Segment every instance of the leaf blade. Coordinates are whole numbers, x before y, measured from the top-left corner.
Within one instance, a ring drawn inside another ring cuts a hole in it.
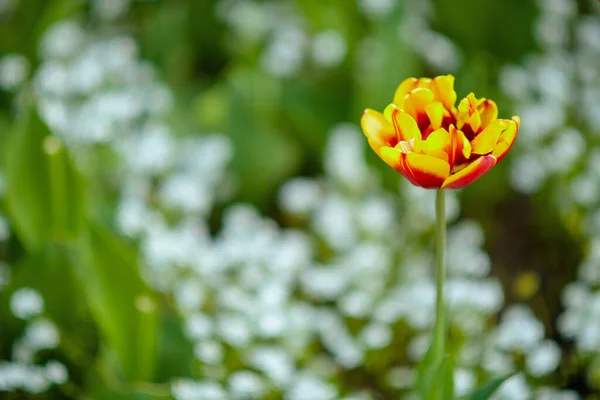
[[[487,400],[509,379],[515,375],[515,371],[511,373],[503,376],[492,380],[486,383],[478,389],[465,397],[465,400]]]

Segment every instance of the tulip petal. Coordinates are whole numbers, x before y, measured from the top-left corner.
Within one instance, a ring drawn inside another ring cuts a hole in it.
[[[423,143],[424,144],[423,149],[424,153],[443,160],[449,163],[449,154],[452,149],[452,138],[449,132],[445,128],[441,128],[432,132]]]
[[[452,169],[455,164],[465,162],[470,158],[471,152],[471,145],[463,132],[455,127],[454,125],[450,125],[451,147],[449,153],[449,162]]]
[[[428,118],[425,110],[427,105],[433,102],[434,98],[434,94],[430,89],[424,88],[417,88],[407,94],[404,100],[404,110],[415,119],[415,120],[420,128],[429,123]]]
[[[477,110],[481,101],[477,99],[472,92],[460,101],[457,110],[457,125],[458,129],[464,130],[474,134],[477,132],[481,124],[481,119]]]
[[[430,189],[439,188],[449,175],[450,171],[450,167],[447,162],[429,155],[413,153],[406,154],[406,162],[410,171],[413,176],[417,186]]]
[[[470,115],[465,123],[465,125],[469,126],[474,134],[476,134],[480,129],[482,125],[481,115],[477,112],[476,112],[471,115]]]
[[[390,166],[400,173],[408,180],[414,185],[418,185],[418,184],[411,172],[406,163],[406,154],[402,153],[399,149],[386,146],[381,148],[380,153],[382,160],[386,162]]]
[[[480,157],[476,160],[458,172],[449,176],[442,184],[441,188],[456,189],[462,188],[472,183],[491,169],[497,162],[496,158],[492,155],[486,155]]]
[[[454,82],[455,78],[451,75],[446,75],[434,78],[434,83],[436,98],[441,101],[446,109],[450,110],[454,105],[456,101],[457,95],[454,89]]]
[[[508,121],[504,120],[494,120],[480,133],[471,141],[471,153],[481,155],[490,153],[493,151],[500,136],[508,127]]]
[[[520,124],[520,117],[513,117],[511,121],[508,121],[508,127],[500,136],[493,150],[492,155],[497,158],[498,162],[506,155],[511,148],[516,138]]]
[[[395,104],[399,107],[403,107],[404,99],[409,92],[416,88],[419,80],[415,78],[408,78],[401,82],[396,91],[394,95],[393,102]]]
[[[438,101],[429,104],[425,107],[425,111],[428,117],[432,127],[435,130],[441,128],[444,117],[449,113],[444,107],[442,103]]]
[[[493,100],[486,99],[479,105],[478,110],[480,116],[481,124],[481,128],[484,129],[494,120],[496,120],[498,116],[498,108],[496,104]]]
[[[361,120],[361,124],[363,132],[368,139],[371,146],[378,154],[379,150],[382,146],[394,146],[398,143],[398,138],[393,125],[386,120],[383,114],[371,109],[366,109],[363,114]]]
[[[392,121],[394,110],[398,109],[397,108],[396,105],[392,103],[391,103],[387,105],[383,112],[384,117],[388,122],[393,123],[393,119]]]
[[[400,140],[408,142],[412,139],[419,140],[421,139],[421,133],[417,124],[414,118],[401,109],[395,108],[392,114],[392,122]]]

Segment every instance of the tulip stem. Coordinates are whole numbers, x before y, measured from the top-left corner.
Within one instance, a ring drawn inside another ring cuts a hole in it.
[[[436,361],[440,361],[445,357],[446,349],[446,321],[444,301],[445,262],[446,240],[445,196],[443,188],[436,191],[436,240],[435,244],[436,260],[435,264],[436,286],[436,318],[434,332],[434,352]]]

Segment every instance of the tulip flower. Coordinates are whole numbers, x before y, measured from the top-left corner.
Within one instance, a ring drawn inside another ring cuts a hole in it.
[[[511,119],[498,119],[498,109],[494,101],[483,98],[476,98],[472,92],[455,107],[457,96],[454,90],[454,76],[448,75],[434,78],[406,79],[400,84],[395,93],[393,102],[386,107],[383,113],[370,109],[364,111],[361,121],[362,128],[372,149],[390,166],[400,173],[414,185],[429,189],[460,189],[473,182],[486,173],[507,154],[516,138],[520,122],[518,116]]]

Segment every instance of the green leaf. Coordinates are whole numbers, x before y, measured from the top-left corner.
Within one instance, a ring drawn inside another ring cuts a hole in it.
[[[150,380],[154,374],[157,354],[158,318],[156,302],[152,293],[142,279],[139,272],[136,253],[116,236],[101,225],[91,222],[87,233],[82,236],[80,245],[81,253],[80,264],[75,268],[91,310],[107,342],[106,354],[108,359],[114,359],[124,380]]]
[[[196,362],[193,351],[193,345],[186,336],[183,331],[183,325],[182,321],[174,311],[165,315],[162,319],[160,343],[159,346],[161,350],[156,373],[156,381],[161,382],[169,382],[174,376],[181,377],[188,377],[194,375],[194,365]]]
[[[86,381],[86,385],[90,392],[90,398],[97,400],[171,400],[172,398],[169,384],[157,384],[145,382],[139,382],[124,384],[115,376],[110,365],[99,364],[98,368],[87,371]]]
[[[450,356],[446,356],[439,364],[432,383],[431,384],[429,390],[425,399],[430,400],[450,400],[454,398],[454,378],[453,374],[454,370],[454,361]]]
[[[84,224],[85,207],[86,203],[83,179],[73,165],[66,150],[58,138],[51,135],[47,127],[41,120],[32,106],[22,116],[5,148],[6,191],[7,208],[12,220],[17,235],[27,249],[31,251],[41,248],[50,240],[68,242],[76,238]]]
[[[442,315],[437,315],[433,333],[433,337],[429,347],[424,357],[419,364],[417,370],[417,376],[416,387],[422,398],[426,398],[427,394],[430,390],[431,384],[437,377],[441,364],[448,356],[444,354],[446,338],[447,327],[445,313],[440,314]]]
[[[51,244],[32,254],[21,257],[15,266],[10,288],[15,290],[22,287],[30,287],[40,291],[44,300],[45,310],[57,324],[61,331],[61,336],[69,336],[69,341],[86,342],[78,346],[95,346],[92,339],[91,328],[87,322],[88,316],[85,303],[81,301],[82,292],[77,279],[73,272],[72,258],[70,256],[70,250],[60,245]]]
[[[511,373],[506,375],[492,380],[488,382],[481,387],[464,398],[466,400],[487,400],[499,389],[502,384],[510,378],[515,375],[515,371]]]
[[[440,360],[435,361],[431,359],[431,346],[425,358],[418,368],[417,384],[416,385],[421,399],[428,400],[446,400],[454,398],[454,379],[453,375],[454,367],[454,361],[451,356],[446,356]],[[430,358],[426,359],[428,355]]]

